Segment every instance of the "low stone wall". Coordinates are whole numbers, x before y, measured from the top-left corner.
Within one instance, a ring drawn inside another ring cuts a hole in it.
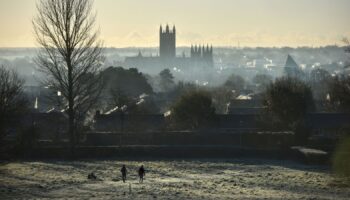
[[[290,158],[291,152],[290,148],[293,144],[294,134],[289,132],[251,132],[242,130],[238,131],[212,131],[208,130],[199,132],[141,132],[119,133],[90,133],[86,135],[86,140],[77,147],[75,151],[75,157],[80,158],[108,158],[113,157],[130,159],[137,158],[143,159],[146,158],[232,158],[243,157],[282,158]],[[22,154],[22,158],[49,158],[60,159],[71,158],[71,153],[68,142],[60,144],[50,143],[41,143]]]
[[[294,134],[290,132],[247,132],[243,131],[237,132],[221,132],[215,131],[213,132],[208,131],[204,132],[143,132],[121,133],[90,133],[86,135],[85,145],[93,146],[136,145],[231,145],[249,147],[271,149],[278,149],[289,148],[294,143]]]
[[[245,148],[237,146],[209,145],[163,145],[159,146],[80,146],[75,149],[75,158],[91,158],[95,159],[98,158],[102,159],[106,158],[127,159],[140,159],[144,160],[151,159],[176,159],[199,158],[221,158],[225,159],[242,158],[246,158],[251,157],[256,158],[279,159],[286,159],[291,158],[291,152],[287,150],[267,149]],[[58,159],[62,159],[71,158],[71,154],[69,148],[57,147],[46,147],[44,148],[40,148],[34,149],[26,155],[26,158],[51,159],[49,158]]]

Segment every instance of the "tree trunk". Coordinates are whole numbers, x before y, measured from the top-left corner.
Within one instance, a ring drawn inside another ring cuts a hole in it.
[[[73,86],[72,73],[72,69],[71,62],[69,57],[69,55],[67,59],[68,73],[68,108],[69,124],[69,128],[68,128],[70,139],[70,146],[71,154],[74,158],[75,152],[75,118],[74,105]]]
[[[74,121],[74,111],[72,107],[70,106],[73,104],[72,101],[69,101],[69,108],[68,112],[69,120],[69,125],[68,129],[70,140],[70,148],[72,156],[74,156],[75,152],[75,138]]]

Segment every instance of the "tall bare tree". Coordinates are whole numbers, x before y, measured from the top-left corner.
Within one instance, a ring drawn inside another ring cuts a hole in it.
[[[76,131],[85,114],[94,106],[101,92],[102,84],[99,73],[104,57],[102,51],[102,42],[98,40],[99,32],[94,29],[96,19],[96,15],[92,12],[92,0],[39,0],[37,7],[37,15],[33,20],[33,24],[37,43],[42,47],[35,61],[39,67],[47,76],[44,82],[49,86],[55,90],[60,91],[67,105],[70,141],[72,152],[77,142],[77,136]]]
[[[24,96],[23,92],[23,88],[24,80],[20,78],[16,72],[12,70],[6,69],[3,65],[0,68],[0,140],[5,136],[6,128],[10,123],[14,121],[18,121],[17,116],[22,113],[26,110],[27,102]]]

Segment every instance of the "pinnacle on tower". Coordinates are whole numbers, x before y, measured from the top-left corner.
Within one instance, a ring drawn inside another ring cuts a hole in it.
[[[176,28],[174,24],[173,28],[173,32],[175,35],[176,31]]]
[[[169,33],[169,25],[167,23],[166,28],[166,33]]]

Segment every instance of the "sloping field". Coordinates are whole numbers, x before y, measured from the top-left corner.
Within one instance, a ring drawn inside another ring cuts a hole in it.
[[[201,160],[193,161],[189,160],[163,161],[118,161],[110,160],[106,161],[98,160],[71,161],[13,162],[0,164],[0,193],[1,199],[16,199],[20,198],[31,199],[45,198],[94,199],[350,199],[350,188],[339,179],[333,178],[328,169],[317,166],[307,166],[289,161],[243,159],[241,160]],[[137,182],[137,169],[142,163],[146,169],[146,178],[143,184]],[[126,164],[128,171],[128,180],[124,184],[120,179],[120,169],[122,164]],[[94,172],[98,180],[87,180],[87,174]]]

